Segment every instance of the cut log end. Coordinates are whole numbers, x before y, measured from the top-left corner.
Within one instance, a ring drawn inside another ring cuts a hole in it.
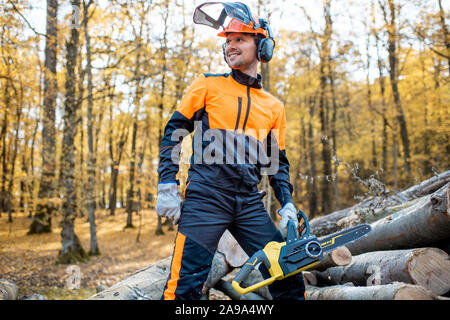
[[[347,247],[343,246],[336,249],[331,252],[331,257],[334,262],[337,266],[344,266],[350,264],[352,260],[352,255],[350,251]]]
[[[347,247],[343,246],[334,250],[323,255],[322,260],[316,265],[312,268],[313,270],[324,271],[329,268],[339,266],[345,266],[351,263],[352,259],[352,255],[350,251]]]
[[[406,286],[405,284],[405,286],[398,289],[393,298],[393,300],[433,300],[433,296],[430,292],[423,288],[419,286]]]
[[[17,300],[18,296],[18,288],[16,284],[6,279],[0,279],[0,300]]]
[[[413,256],[408,264],[408,271],[411,278],[413,279],[415,283],[431,291],[437,295],[445,294],[450,288],[450,262],[449,255],[442,250],[435,248],[424,248],[417,251]]]

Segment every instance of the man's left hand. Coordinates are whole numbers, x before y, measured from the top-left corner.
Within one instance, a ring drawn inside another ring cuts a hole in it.
[[[279,211],[278,209],[278,213],[281,217],[281,220],[279,226],[284,238],[286,238],[287,232],[288,221],[291,220],[295,223],[296,229],[298,226],[297,210],[292,202],[287,202]]]

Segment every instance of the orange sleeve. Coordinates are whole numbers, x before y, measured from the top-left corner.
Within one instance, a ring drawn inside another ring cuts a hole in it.
[[[176,110],[188,119],[191,119],[196,112],[205,106],[205,101],[207,92],[206,81],[206,77],[201,73],[194,81],[187,90]]]
[[[286,126],[286,115],[284,106],[281,106],[281,109],[272,127],[272,131],[278,143],[278,146],[280,150],[285,150],[285,144]]]

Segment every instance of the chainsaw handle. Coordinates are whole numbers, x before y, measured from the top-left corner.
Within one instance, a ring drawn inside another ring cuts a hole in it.
[[[270,266],[270,263],[268,259],[263,250],[258,250],[257,252],[253,254],[251,258],[245,263],[236,275],[234,279],[237,283],[241,283],[249,276],[250,272],[258,267],[261,262],[265,264],[265,265],[269,270]]]
[[[310,235],[310,231],[309,222],[307,218],[305,213],[300,209],[297,213],[297,218],[300,223],[301,219],[303,219],[306,227],[306,231],[304,235],[302,237],[300,231],[298,232],[300,237],[303,238],[308,238]],[[299,224],[299,229],[301,226],[299,222]]]
[[[233,281],[232,280],[232,285],[235,290],[241,294],[245,294],[255,290],[271,283],[277,278],[275,277],[269,278],[261,282],[255,284],[246,288],[241,287],[241,283],[248,277],[251,272],[258,267],[260,263],[264,263],[268,270],[270,267],[270,263],[268,258],[263,250],[259,250],[245,263],[236,275]]]

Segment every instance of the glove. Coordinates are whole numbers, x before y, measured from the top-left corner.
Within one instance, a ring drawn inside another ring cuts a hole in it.
[[[279,226],[284,238],[286,238],[287,234],[287,231],[288,221],[291,220],[295,223],[296,229],[298,226],[297,210],[292,202],[287,202],[279,211],[278,209],[278,213],[281,217],[281,220]]]
[[[174,224],[177,224],[181,214],[181,201],[178,188],[178,184],[175,182],[168,182],[164,183],[158,183],[158,191],[156,207],[156,211],[159,216],[168,218],[172,220]]]

